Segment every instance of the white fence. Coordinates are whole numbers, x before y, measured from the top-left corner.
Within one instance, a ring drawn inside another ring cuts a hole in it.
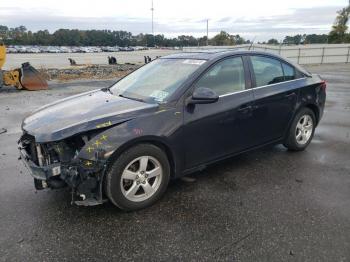
[[[251,50],[265,51],[268,52],[278,54],[286,58],[299,64],[312,64],[335,63],[350,63],[350,44],[321,44],[305,45],[285,46],[261,45],[255,44],[251,46]],[[186,52],[187,51],[193,51],[213,49],[246,49],[251,45],[242,45],[238,46],[214,46],[192,47],[185,47],[182,49]]]

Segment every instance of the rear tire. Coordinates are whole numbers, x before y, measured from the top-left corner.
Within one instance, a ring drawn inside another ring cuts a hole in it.
[[[111,165],[106,174],[106,192],[108,197],[113,204],[122,209],[128,211],[141,209],[150,206],[160,199],[165,192],[170,179],[170,166],[166,154],[159,148],[151,144],[139,144],[123,152]]]
[[[301,151],[305,149],[310,143],[313,137],[316,124],[316,120],[314,112],[308,108],[302,108],[295,116],[291,125],[289,129],[285,140],[284,145],[288,150],[295,151]]]

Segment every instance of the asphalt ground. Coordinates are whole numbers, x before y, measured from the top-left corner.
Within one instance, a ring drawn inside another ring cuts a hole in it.
[[[20,125],[22,118],[32,110],[46,103],[74,94],[106,85],[112,81],[88,82],[81,81],[69,84],[51,83],[49,91],[29,92],[6,88],[0,90],[0,128],[6,128],[7,132],[0,135],[0,261],[350,261],[350,65],[326,65],[309,67],[312,72],[320,73],[328,82],[325,114],[316,130],[315,137],[306,151],[295,153],[289,152],[282,146],[271,146],[235,157],[211,166],[205,170],[191,175],[197,180],[191,183],[180,180],[172,181],[163,199],[151,207],[140,211],[125,213],[108,203],[93,207],[70,206],[70,195],[68,190],[35,191],[32,178],[21,162],[17,160],[18,155],[16,142],[20,135]]]

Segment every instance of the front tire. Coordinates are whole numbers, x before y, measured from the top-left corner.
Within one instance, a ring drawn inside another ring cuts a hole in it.
[[[308,108],[302,108],[296,115],[288,131],[284,145],[287,148],[292,151],[301,151],[305,149],[310,143],[313,137],[316,124],[316,120],[314,112]]]
[[[170,179],[170,166],[166,154],[160,148],[150,144],[139,144],[123,152],[111,165],[106,174],[106,192],[108,197],[113,204],[124,210],[128,211],[140,209],[147,207],[159,200],[166,190],[168,184]]]

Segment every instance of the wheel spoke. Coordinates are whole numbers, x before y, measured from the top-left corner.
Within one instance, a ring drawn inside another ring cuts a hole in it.
[[[296,140],[299,141],[300,139],[301,137],[302,139],[302,133],[300,130],[296,137]]]
[[[148,178],[153,178],[151,177],[159,176],[161,173],[161,169],[160,167],[156,167],[150,171],[147,171],[146,173],[148,176]]]
[[[140,166],[139,171],[146,171],[148,163],[148,158],[147,156],[143,156],[140,160]]]
[[[308,130],[312,130],[312,126],[313,125],[309,124],[308,125],[304,127],[304,129],[310,131]]]
[[[138,190],[139,189],[139,185],[134,182],[132,186],[130,188],[126,193],[126,195],[127,197],[134,196]]]
[[[124,170],[123,175],[122,173],[122,177],[123,179],[134,180],[136,179],[136,175],[138,175],[136,173],[129,170]]]
[[[154,192],[154,190],[152,186],[147,182],[144,184],[142,184],[142,186],[144,190],[146,195],[152,195]]]
[[[301,141],[304,143],[308,142],[307,141],[307,136],[304,134],[303,133]]]
[[[300,122],[300,120],[297,125],[297,129],[301,130],[303,127],[303,126]]]

